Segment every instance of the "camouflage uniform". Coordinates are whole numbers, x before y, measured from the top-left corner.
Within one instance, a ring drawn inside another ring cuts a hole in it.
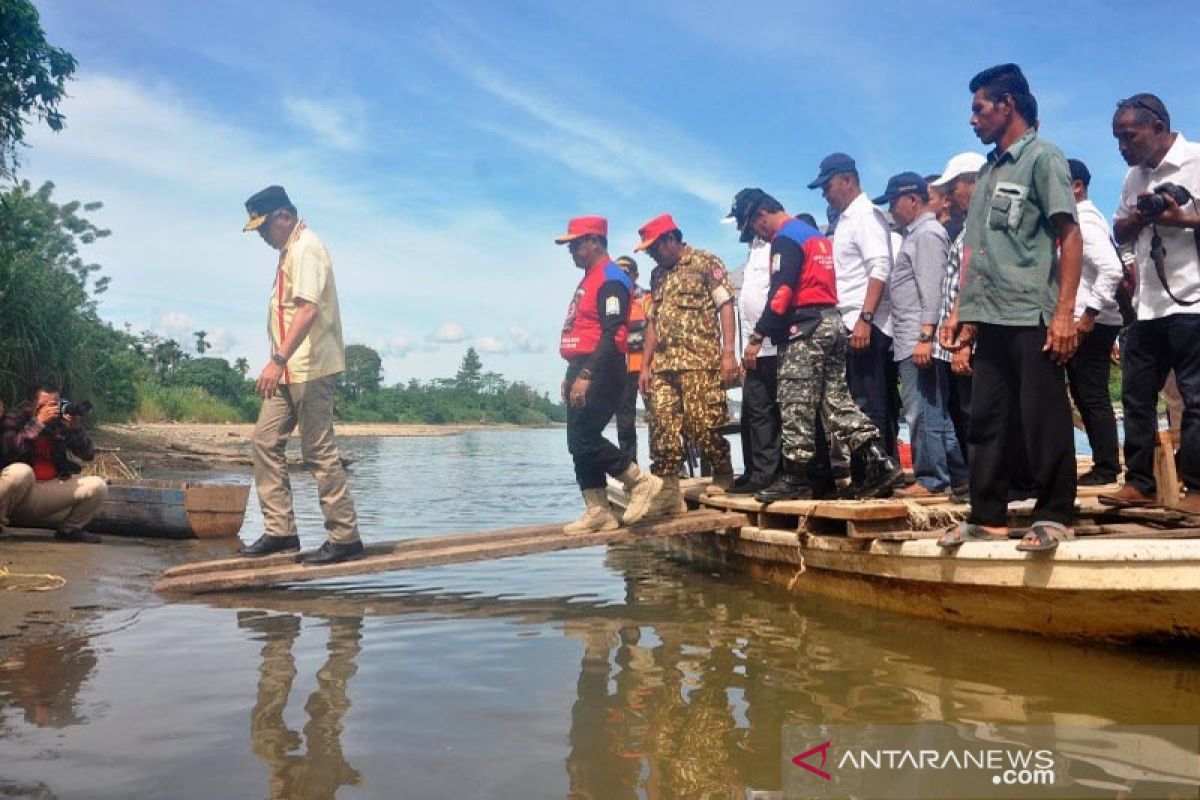
[[[846,357],[847,341],[845,329],[836,310],[830,310],[822,315],[821,321],[810,337],[791,339],[781,350],[778,372],[778,398],[782,419],[784,457],[796,464],[807,464],[816,448],[816,425],[818,412],[825,422],[827,430],[852,451],[879,437],[876,427],[859,408],[850,395],[846,380]]]
[[[651,274],[652,303],[649,314],[655,329],[655,343],[652,358],[652,378],[649,402],[652,472],[659,476],[677,476],[682,462],[681,431],[697,442],[716,472],[730,468],[730,446],[716,429],[728,423],[728,410],[720,376],[721,338],[717,310],[732,300],[733,294],[723,262],[713,254],[685,246],[679,262],[671,268],[656,267]]]

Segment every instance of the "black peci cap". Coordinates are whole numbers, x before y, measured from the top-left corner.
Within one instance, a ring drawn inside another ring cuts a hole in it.
[[[245,207],[249,216],[249,220],[244,227],[244,232],[254,230],[260,227],[271,212],[284,208],[295,208],[293,204],[282,186],[272,185],[256,193],[246,200]]]

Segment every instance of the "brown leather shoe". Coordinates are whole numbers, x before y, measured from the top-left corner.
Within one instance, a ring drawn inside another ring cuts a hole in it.
[[[1188,514],[1196,515],[1200,515],[1200,491],[1190,491],[1181,499],[1179,503],[1173,510]]]
[[[903,499],[909,499],[944,496],[946,492],[933,492],[918,482],[914,482],[912,485],[902,488],[894,490],[893,495]]]
[[[1116,492],[1097,495],[1097,500],[1104,505],[1122,508],[1147,507],[1155,504],[1155,497],[1144,494],[1131,484],[1126,483]]]

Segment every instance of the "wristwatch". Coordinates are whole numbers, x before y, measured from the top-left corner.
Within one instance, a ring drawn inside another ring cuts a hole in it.
[[[861,320],[866,322],[869,324],[873,323],[875,312],[865,310],[861,312],[860,317]]]
[[[587,368],[583,368],[578,373],[577,377],[584,380],[591,380],[592,376],[591,370]]]
[[[750,335],[749,339],[749,343],[755,345],[760,345],[764,342],[764,338],[760,333],[755,332]]]
[[[277,352],[271,355],[271,361],[279,366],[284,367],[287,363],[287,359],[283,357],[280,353]]]
[[[923,331],[918,334],[918,342],[924,343],[928,343],[933,341],[933,334]]]

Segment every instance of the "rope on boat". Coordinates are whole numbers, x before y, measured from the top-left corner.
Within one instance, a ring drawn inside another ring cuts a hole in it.
[[[909,524],[912,530],[921,531],[927,531],[938,530],[955,524],[965,519],[967,515],[967,508],[950,508],[943,506],[926,506],[915,502],[904,500],[907,511]]]
[[[802,553],[799,555],[800,561],[799,567],[786,586],[789,591],[793,590],[800,577],[806,572],[806,564]]]
[[[18,579],[17,583],[5,586],[4,589],[11,591],[15,590],[36,592],[53,591],[64,587],[67,583],[67,579],[62,576],[50,573],[15,573],[10,571],[8,567],[0,566],[0,584],[6,579]],[[23,585],[19,581],[23,579],[35,579],[47,581],[44,585]]]

